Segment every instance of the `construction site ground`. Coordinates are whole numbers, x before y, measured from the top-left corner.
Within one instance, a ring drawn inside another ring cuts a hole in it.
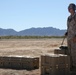
[[[60,47],[63,40],[63,38],[52,38],[48,39],[4,39],[0,40],[0,56],[16,55],[24,56],[23,55],[29,56],[33,57],[31,56],[36,56],[40,58],[41,55],[44,54],[49,53],[53,53],[54,49],[59,48]],[[0,68],[0,75],[40,75],[41,74],[40,71],[40,64],[41,60],[40,59],[39,65],[39,69],[33,70],[27,71],[29,70],[24,69],[24,70],[8,69]],[[64,45],[68,45],[66,43],[66,39],[65,38]]]

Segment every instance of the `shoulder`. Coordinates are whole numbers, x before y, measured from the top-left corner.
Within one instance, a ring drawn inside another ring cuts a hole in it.
[[[72,15],[68,16],[67,21],[69,21],[73,18],[70,16]]]
[[[73,17],[71,15],[67,17],[69,18],[69,19]]]
[[[73,17],[76,22],[76,11]]]

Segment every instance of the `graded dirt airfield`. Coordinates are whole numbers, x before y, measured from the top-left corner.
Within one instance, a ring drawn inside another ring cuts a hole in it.
[[[54,49],[56,49],[60,47],[63,40],[64,39],[59,38],[55,39],[57,38],[51,38],[49,39],[13,39],[5,40],[7,39],[1,40],[0,41],[0,56],[16,55],[20,55],[33,56],[38,56],[40,58],[41,55],[47,53],[53,53]],[[40,75],[40,68],[35,70],[27,71],[26,69],[22,70],[7,69],[4,69],[0,68],[0,75]],[[64,42],[64,45],[66,45],[66,39]]]

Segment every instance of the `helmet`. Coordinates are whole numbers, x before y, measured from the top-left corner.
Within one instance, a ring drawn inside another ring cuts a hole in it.
[[[72,4],[69,4],[68,9],[73,9],[75,12],[76,8],[76,5],[74,3],[70,3]]]

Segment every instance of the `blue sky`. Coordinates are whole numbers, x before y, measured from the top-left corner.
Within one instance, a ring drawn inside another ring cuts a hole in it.
[[[67,21],[67,17],[70,15],[67,9],[67,8],[70,3],[75,3],[76,5],[76,0],[0,0],[0,28],[8,29],[9,28],[13,29],[17,31],[18,31],[26,29],[33,27],[37,28],[38,27],[53,27],[61,29],[66,29],[67,27],[66,23]]]

